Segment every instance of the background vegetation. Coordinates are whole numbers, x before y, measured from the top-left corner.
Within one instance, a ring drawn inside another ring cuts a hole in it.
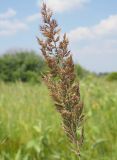
[[[0,80],[4,81],[5,82],[14,82],[18,81],[25,82],[40,82],[41,80],[42,73],[46,72],[47,71],[47,67],[43,59],[40,55],[33,51],[17,51],[15,52],[7,52],[7,53],[0,56]],[[82,78],[86,76],[89,72],[83,68],[79,65],[76,65],[76,72],[79,76],[79,78]]]
[[[59,115],[56,111],[53,104],[46,87],[41,80],[41,72],[45,72],[46,67],[44,63],[42,58],[38,55],[31,51],[29,53],[23,51],[4,55],[0,57],[0,80],[1,78],[0,87],[0,160],[77,160],[77,157],[71,151],[69,142],[61,126],[61,119]],[[117,160],[117,154],[116,150],[117,146],[117,124],[116,126],[117,118],[117,90],[116,92],[117,85],[117,81],[112,78],[108,80],[108,77],[114,73],[107,75],[101,76],[97,76],[87,71],[80,66],[76,64],[76,73],[79,75],[80,81],[81,96],[84,103],[86,116],[85,129],[85,139],[84,144],[81,151],[81,160]],[[34,82],[32,83],[22,83],[24,82]],[[5,83],[7,82],[16,82],[14,83]]]
[[[6,82],[13,82],[17,81],[28,82],[39,82],[40,78],[39,80],[40,75],[43,70],[45,65],[43,60],[41,56],[40,56],[33,51],[15,51],[17,52],[9,53],[9,52],[5,54],[0,57],[0,79]]]

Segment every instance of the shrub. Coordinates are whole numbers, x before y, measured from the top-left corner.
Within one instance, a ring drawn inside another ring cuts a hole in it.
[[[19,81],[17,80],[24,82],[33,81],[38,82],[39,80],[40,75],[43,70],[45,65],[43,60],[41,56],[37,55],[34,51],[18,51],[14,53],[9,53],[9,52],[5,54],[0,57],[0,79],[6,82],[10,82]]]
[[[113,72],[111,73],[107,76],[107,80],[112,81],[117,81],[117,72]]]
[[[75,67],[76,73],[79,78],[83,78],[87,76],[89,73],[89,71],[88,71],[81,66],[82,65],[76,64]]]

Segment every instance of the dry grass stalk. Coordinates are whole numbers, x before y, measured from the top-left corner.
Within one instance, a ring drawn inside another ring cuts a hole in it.
[[[43,23],[40,27],[40,30],[43,36],[44,36],[43,40],[38,38],[37,38],[39,43],[41,47],[41,51],[44,57],[47,64],[50,69],[48,74],[44,75],[44,80],[46,83],[50,91],[51,91],[51,95],[55,103],[56,108],[61,115],[62,117],[63,123],[63,127],[69,139],[72,143],[76,145],[76,149],[75,151],[78,156],[79,154],[79,148],[83,141],[83,127],[82,123],[84,119],[83,110],[83,105],[80,100],[80,96],[79,85],[76,81],[76,76],[74,72],[74,64],[72,58],[71,52],[68,49],[69,42],[67,37],[65,33],[62,38],[64,39],[60,40],[60,33],[61,29],[59,28],[56,20],[52,18],[52,14],[53,15],[51,10],[47,8],[46,4],[43,3],[42,9],[41,10],[41,14],[43,19]],[[77,131],[80,130],[80,136],[78,136]]]

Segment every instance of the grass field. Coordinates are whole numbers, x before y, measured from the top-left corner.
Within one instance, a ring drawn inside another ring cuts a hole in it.
[[[18,83],[14,84],[8,84],[0,83],[0,160],[77,160],[78,158],[70,151],[71,145],[68,141],[62,129],[61,124],[61,120],[59,114],[55,111],[53,103],[49,95],[48,91],[44,84],[34,84],[36,85]],[[86,79],[81,81],[80,84],[82,100],[84,101],[86,118],[85,127],[85,137],[84,144],[81,150],[81,160],[117,160],[117,89],[117,82],[108,82],[105,80],[90,77]]]

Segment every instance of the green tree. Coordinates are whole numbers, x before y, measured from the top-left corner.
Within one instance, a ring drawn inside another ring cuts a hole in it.
[[[88,71],[81,66],[82,65],[76,64],[75,67],[76,73],[78,77],[78,78],[82,78],[86,77],[89,73],[89,71]]]
[[[0,57],[0,79],[6,82],[11,82],[18,81],[18,80],[23,82],[32,81],[38,82],[39,80],[40,75],[43,70],[45,65],[43,60],[42,57],[37,54],[33,51],[18,51],[14,53],[12,53],[8,52]]]
[[[111,73],[107,76],[107,80],[112,81],[113,81],[117,80],[117,72],[113,72]]]

